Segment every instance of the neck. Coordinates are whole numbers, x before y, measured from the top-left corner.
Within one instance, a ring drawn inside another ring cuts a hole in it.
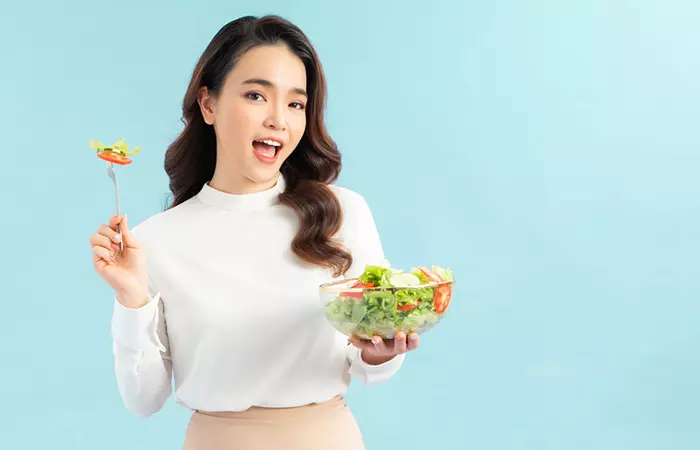
[[[209,184],[213,188],[222,192],[239,195],[251,194],[268,190],[275,186],[277,182],[277,176],[265,182],[260,182],[252,180],[239,173],[232,171],[226,171],[217,164],[215,172]]]

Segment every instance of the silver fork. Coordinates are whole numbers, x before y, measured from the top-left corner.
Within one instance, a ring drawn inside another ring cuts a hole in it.
[[[120,211],[119,190],[118,186],[118,182],[116,174],[114,170],[113,163],[109,162],[106,162],[108,176],[112,179],[114,186],[115,190],[116,204],[117,215],[121,218]],[[123,251],[123,236],[120,242],[120,251]],[[118,231],[121,236],[121,221],[118,224]]]

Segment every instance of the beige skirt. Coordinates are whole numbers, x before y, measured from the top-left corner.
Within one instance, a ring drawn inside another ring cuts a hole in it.
[[[186,432],[183,450],[365,450],[363,439],[355,418],[341,396],[336,396],[331,400],[323,403],[291,408],[268,408],[254,407],[242,412],[195,412],[192,416]]]

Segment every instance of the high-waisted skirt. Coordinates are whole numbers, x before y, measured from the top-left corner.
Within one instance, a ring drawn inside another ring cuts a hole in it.
[[[327,402],[290,408],[269,408],[253,407],[243,412],[194,412],[187,428],[183,450],[365,450],[363,439],[355,418],[341,396],[337,396]]]

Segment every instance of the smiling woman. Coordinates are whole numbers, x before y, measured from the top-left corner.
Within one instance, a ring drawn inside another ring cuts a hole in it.
[[[215,173],[211,184],[222,190],[249,192],[252,184],[267,183],[280,168],[298,144],[306,128],[305,104],[308,97],[302,86],[306,86],[306,70],[301,60],[284,43],[257,47],[245,53],[227,79],[222,92],[215,99],[207,86],[200,88],[198,102],[201,106],[205,122],[214,127],[223,151],[216,156],[219,161],[225,160],[239,169],[239,177],[224,181],[220,176],[227,169],[223,164],[219,166],[219,174]],[[260,166],[250,159],[253,155],[266,165]],[[271,79],[247,77],[256,74],[263,74]],[[267,124],[267,130],[260,132],[260,123]],[[279,67],[287,68],[282,72]],[[270,188],[269,184],[262,187]]]
[[[308,262],[332,267],[338,276],[350,267],[353,258],[341,246],[331,243],[331,238],[339,229],[342,218],[341,205],[326,185],[337,179],[341,165],[341,157],[334,142],[327,134],[323,120],[326,91],[325,76],[315,51],[302,32],[292,25],[287,34],[282,33],[282,23],[275,17],[265,17],[255,21],[249,17],[229,24],[216,35],[200,59],[185,97],[183,112],[187,127],[168,150],[165,164],[174,198],[172,206],[176,206],[195,195],[207,180],[212,188],[231,193],[247,194],[273,187],[280,171],[285,178],[286,188],[280,200],[296,211],[301,222],[300,230],[292,244],[295,253]],[[225,58],[220,57],[225,45],[228,52]]]
[[[342,159],[323,122],[326,88],[322,67],[308,39],[295,25],[274,15],[260,18],[246,17],[230,22],[217,33],[197,63],[183,104],[184,130],[166,151],[165,165],[174,199],[169,208],[131,229],[124,217],[113,217],[92,236],[95,269],[116,292],[113,319],[115,368],[121,395],[128,408],[144,418],[159,411],[170,396],[173,377],[177,402],[193,411],[184,444],[186,449],[295,450],[363,450],[363,437],[343,398],[351,378],[372,384],[389,380],[401,366],[407,352],[418,347],[418,335],[399,333],[391,339],[348,339],[327,323],[318,298],[319,286],[330,279],[359,276],[366,266],[383,263],[384,254],[371,211],[361,195],[332,184],[339,174]]]

